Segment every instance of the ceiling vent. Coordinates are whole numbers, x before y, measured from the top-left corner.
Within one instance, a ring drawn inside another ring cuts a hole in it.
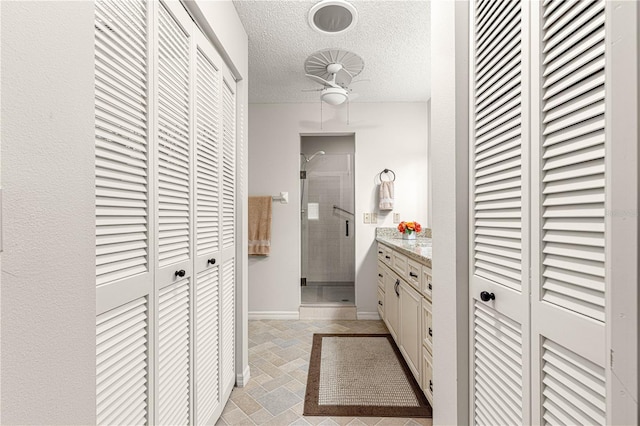
[[[352,28],[356,25],[358,18],[357,10],[352,4],[344,0],[323,0],[312,7],[309,12],[309,24],[315,30],[323,34],[335,35],[344,33]]]

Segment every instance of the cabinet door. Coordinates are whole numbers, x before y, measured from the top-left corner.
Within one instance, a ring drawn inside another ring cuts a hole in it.
[[[422,301],[422,343],[432,354],[433,340],[432,319],[432,315],[431,302],[423,298]]]
[[[385,310],[385,322],[391,334],[397,343],[399,338],[398,331],[399,298],[400,292],[399,293],[400,280],[395,275],[387,271],[385,275],[385,300],[384,304]]]
[[[385,318],[384,306],[385,302],[384,297],[385,299],[385,292],[379,287],[378,286],[377,293],[377,301],[378,306],[377,306],[379,314],[381,319]]]
[[[433,404],[433,377],[432,358],[430,353],[423,346],[422,353],[422,380],[421,382],[423,391],[425,395],[431,404]]]
[[[420,319],[422,306],[421,302],[422,298],[420,294],[408,284],[404,281],[400,281],[400,299],[399,326],[400,330],[399,345],[401,351],[416,380],[420,380],[420,359],[421,337],[421,323]]]

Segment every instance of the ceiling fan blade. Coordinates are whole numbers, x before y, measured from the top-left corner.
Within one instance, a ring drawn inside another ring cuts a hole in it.
[[[324,86],[330,85],[332,84],[328,81],[316,75],[310,74],[305,74],[308,78]]]
[[[354,84],[365,82],[369,82],[372,80],[368,79],[359,79],[351,82],[352,86]]]
[[[342,69],[336,73],[335,78],[335,83],[340,86],[343,87],[348,87],[351,82],[353,77],[351,75],[347,70],[343,69]]]
[[[317,89],[303,89],[300,91],[305,92],[319,92],[323,90],[324,89],[319,88]]]

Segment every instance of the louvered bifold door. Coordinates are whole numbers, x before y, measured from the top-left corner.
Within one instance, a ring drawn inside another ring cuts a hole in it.
[[[546,1],[532,5],[534,58],[532,80],[534,94],[533,137],[540,143],[534,152],[532,178],[534,203],[539,204],[532,217],[532,311],[531,322],[533,349],[534,423],[559,425],[586,424],[593,425],[605,423],[605,246],[605,93],[605,1],[572,1]]]
[[[472,3],[472,21],[473,47],[471,51],[472,76],[471,105],[470,187],[471,271],[470,287],[471,351],[471,419],[474,424],[493,425],[516,425],[529,422],[528,327],[528,190],[526,177],[528,156],[526,83],[527,73],[527,53],[524,49],[527,39],[524,23],[528,17],[525,3],[514,0],[480,0]]]
[[[236,271],[235,262],[236,207],[236,106],[235,81],[227,71],[223,74],[222,95],[222,147],[221,180],[222,213],[221,298],[221,367],[222,390],[224,395],[229,394],[235,382],[235,288],[236,282],[235,277]]]
[[[195,117],[195,142],[196,146],[195,159],[195,267],[196,283],[195,291],[194,380],[195,403],[194,412],[196,424],[214,424],[223,408],[220,389],[221,351],[220,339],[221,291],[220,287],[221,241],[221,181],[220,165],[222,161],[222,100],[221,92],[222,78],[220,68],[223,62],[215,50],[200,31],[195,34],[196,44],[195,89],[194,103]]]
[[[155,407],[157,424],[168,425],[191,424],[191,359],[192,355],[191,302],[194,281],[192,259],[193,251],[192,230],[192,161],[191,124],[192,118],[191,95],[191,34],[192,22],[185,9],[177,2],[159,2],[157,10],[157,62],[156,89],[157,93],[155,142],[156,148],[156,161],[155,182],[157,190],[156,214],[157,226],[155,247],[157,255],[155,284],[158,321],[157,326],[156,372],[157,378]]]
[[[149,41],[148,31],[149,13],[146,1],[99,0],[95,2],[95,129],[96,159],[96,298],[97,317],[96,378],[97,424],[148,424],[150,420],[150,373],[150,301],[153,283],[152,253],[149,244],[151,195],[149,189],[149,61],[148,57]]]

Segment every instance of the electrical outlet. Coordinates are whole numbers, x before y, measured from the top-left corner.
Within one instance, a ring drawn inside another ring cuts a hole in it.
[[[371,223],[371,213],[364,213],[363,216],[363,223],[367,224]]]
[[[375,213],[371,213],[371,222],[369,223],[377,224],[378,222],[378,214],[374,212]]]
[[[393,213],[393,223],[400,223],[400,213]]]

